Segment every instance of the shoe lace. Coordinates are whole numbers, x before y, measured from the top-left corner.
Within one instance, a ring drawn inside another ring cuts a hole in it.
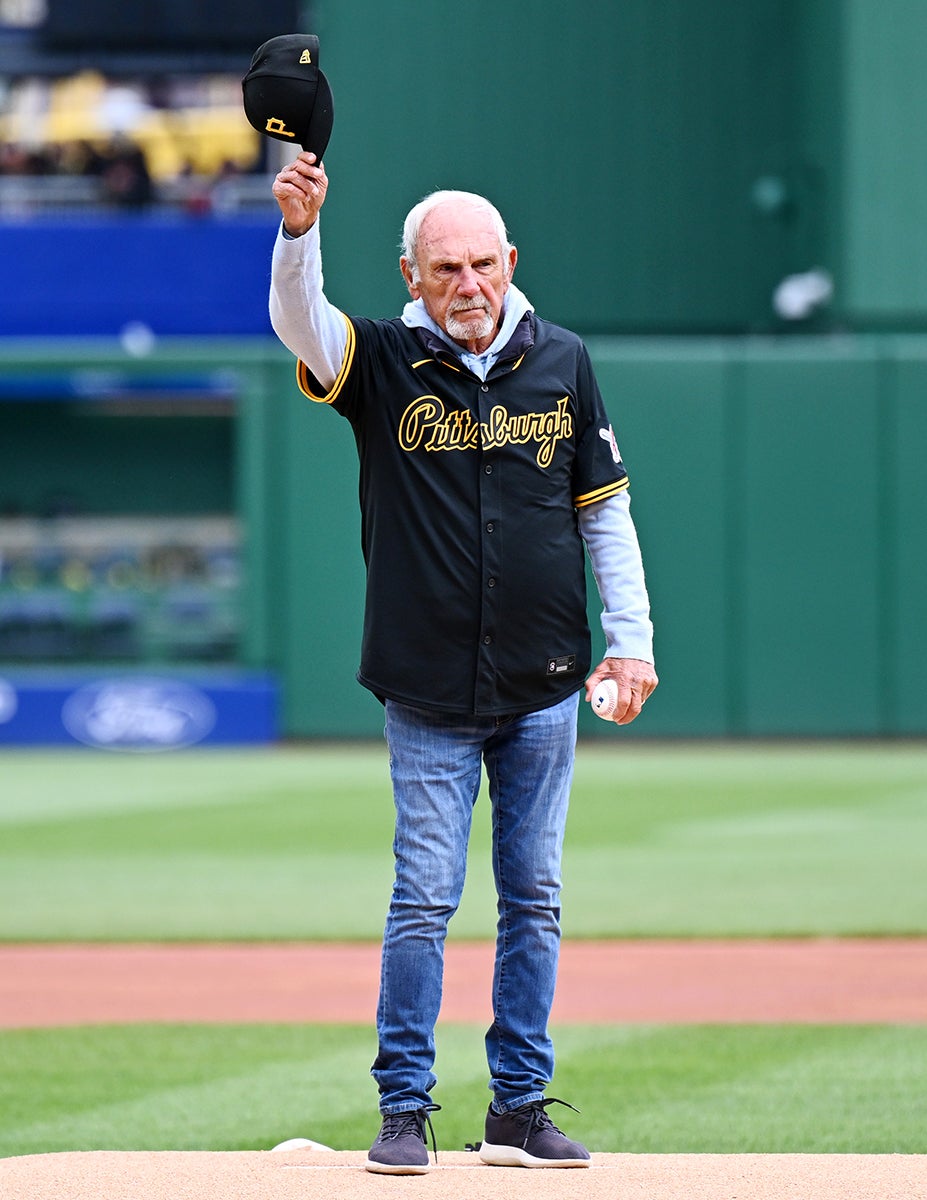
[[[392,1140],[408,1134],[413,1134],[419,1137],[428,1145],[424,1132],[426,1124],[431,1137],[432,1147],[437,1163],[437,1151],[436,1140],[430,1116],[431,1112],[440,1111],[441,1105],[429,1104],[418,1109],[384,1116],[379,1136],[380,1140]]]
[[[510,1113],[519,1123],[524,1123],[524,1139],[521,1147],[524,1148],[535,1130],[548,1129],[560,1134],[566,1136],[556,1125],[546,1110],[548,1106],[555,1103],[560,1104],[579,1114],[580,1110],[571,1104],[555,1097],[551,1097],[529,1103]]]

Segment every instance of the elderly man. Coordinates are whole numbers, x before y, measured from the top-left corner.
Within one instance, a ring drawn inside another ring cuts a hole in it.
[[[648,598],[627,493],[628,480],[585,348],[574,334],[540,319],[512,280],[518,254],[496,209],[483,197],[461,192],[437,192],[417,204],[406,218],[400,268],[411,298],[399,319],[348,318],[323,296],[318,219],[328,189],[328,175],[312,153],[303,152],[277,175],[272,189],[284,218],[274,251],[270,307],[275,332],[298,358],[297,381],[306,396],[331,407],[351,422],[359,454],[362,541],[368,580],[359,681],[383,702],[395,807],[395,880],[383,938],[375,1077],[383,1123],[367,1159],[368,1170],[394,1174],[427,1172],[436,1021],[442,1001],[444,939],[463,890],[469,832],[484,765],[488,779],[498,920],[491,1023],[485,1039],[492,1095],[480,1155],[489,1164],[537,1167],[588,1167],[589,1152],[558,1129],[547,1112],[555,1056],[548,1028],[559,955],[561,854],[574,758],[579,697],[607,677],[618,684],[617,724],[632,722],[656,685]],[[604,608],[606,657],[592,670],[586,607],[584,545],[588,548]]]

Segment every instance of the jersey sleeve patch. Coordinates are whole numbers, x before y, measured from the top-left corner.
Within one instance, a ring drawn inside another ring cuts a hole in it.
[[[607,428],[601,428],[599,431],[599,437],[608,444],[613,462],[617,465],[621,465],[622,462],[620,452],[614,432],[613,428],[610,424]]]
[[[337,398],[352,367],[356,346],[356,334],[353,323],[346,315],[342,314],[347,330],[347,339],[342,363],[338,374],[330,390],[325,394],[312,373],[302,360],[297,360],[296,374],[298,387],[307,398],[317,403],[332,404]]]

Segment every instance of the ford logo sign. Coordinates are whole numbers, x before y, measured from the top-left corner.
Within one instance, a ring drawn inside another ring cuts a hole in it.
[[[177,680],[150,678],[109,679],[84,686],[72,694],[63,705],[62,719],[66,729],[74,738],[92,747],[110,750],[148,752],[176,749],[192,745],[204,738],[215,725],[216,715],[213,703],[200,689]]]

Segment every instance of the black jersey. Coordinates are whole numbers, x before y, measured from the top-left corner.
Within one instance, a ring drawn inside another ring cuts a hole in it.
[[[623,491],[629,485],[585,346],[576,335],[527,313],[485,381],[466,369],[445,343],[424,329],[410,329],[400,320],[347,319],[348,339],[341,371],[327,394],[301,361],[296,371],[300,388],[311,399],[327,403],[351,422],[358,450],[363,552],[367,568],[366,608],[359,681],[379,697],[446,712],[491,715],[518,714],[558,703],[581,685],[590,667],[590,634],[587,621],[584,552],[575,510]]]

